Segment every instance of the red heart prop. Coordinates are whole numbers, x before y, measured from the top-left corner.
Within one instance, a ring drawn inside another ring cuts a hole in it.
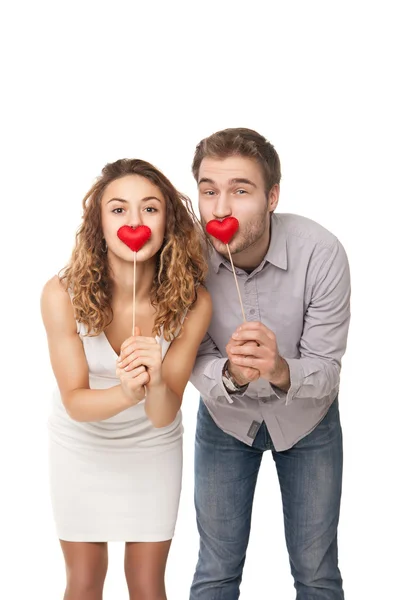
[[[239,228],[239,224],[238,220],[234,217],[227,217],[221,221],[217,220],[212,220],[208,222],[206,226],[206,230],[209,234],[226,244],[229,244],[233,236]]]
[[[151,237],[151,230],[148,226],[141,225],[135,228],[125,225],[118,229],[117,235],[119,239],[123,242],[134,252],[138,252],[143,246]]]

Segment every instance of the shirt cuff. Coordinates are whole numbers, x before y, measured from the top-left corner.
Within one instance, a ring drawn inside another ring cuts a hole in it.
[[[232,404],[235,398],[240,398],[246,393],[247,389],[245,391],[232,394],[229,394],[224,385],[222,379],[222,374],[223,368],[227,360],[227,357],[222,357],[224,358],[214,360],[208,364],[203,374],[209,379],[213,380],[216,385],[212,390],[218,397],[222,395],[225,397],[228,403]],[[216,386],[218,389],[214,390]]]
[[[300,359],[285,359],[289,367],[290,379],[290,389],[286,392],[282,390],[271,384],[272,390],[277,397],[281,399],[285,399],[285,404],[286,406],[291,404],[298,391],[302,385],[305,377],[303,369],[301,364]]]

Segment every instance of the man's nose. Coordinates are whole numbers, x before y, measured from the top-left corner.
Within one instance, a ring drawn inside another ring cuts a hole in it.
[[[228,198],[226,194],[220,194],[217,199],[214,205],[213,210],[213,216],[217,219],[222,219],[231,216],[232,212],[230,204]]]

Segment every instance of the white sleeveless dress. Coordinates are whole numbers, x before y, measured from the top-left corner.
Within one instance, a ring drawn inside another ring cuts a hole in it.
[[[80,542],[105,542],[109,541],[154,542],[172,539],[176,522],[181,489],[182,467],[182,418],[180,410],[173,423],[163,428],[155,428],[146,415],[143,401],[106,420],[95,422],[77,422],[70,418],[62,402],[60,394],[56,389],[53,399],[53,409],[49,421],[50,451],[50,484],[53,510],[58,536],[61,540]],[[78,329],[84,348],[89,370],[90,389],[104,389],[120,384],[115,372],[117,356],[104,333],[94,337],[84,336],[84,329],[81,324]],[[163,359],[171,343],[162,337],[156,339],[161,345]]]

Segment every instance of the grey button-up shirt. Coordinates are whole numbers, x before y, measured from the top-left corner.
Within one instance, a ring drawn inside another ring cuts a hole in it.
[[[240,268],[236,270],[247,321],[260,321],[276,334],[279,352],[289,364],[291,384],[288,392],[281,391],[262,378],[251,383],[244,394],[229,395],[222,382],[222,369],[227,357],[225,348],[232,334],[242,321],[241,310],[230,262],[214,251],[211,255],[207,286],[213,301],[213,315],[209,330],[200,347],[191,379],[192,384],[199,390],[215,422],[224,431],[251,446],[261,424],[265,421],[276,451],[287,450],[315,428],[325,415],[338,393],[342,357],[345,351],[350,317],[350,279],[348,263],[344,249],[335,236],[317,223],[297,215],[272,213],[271,218],[271,239],[268,251],[260,265],[249,274]]]

